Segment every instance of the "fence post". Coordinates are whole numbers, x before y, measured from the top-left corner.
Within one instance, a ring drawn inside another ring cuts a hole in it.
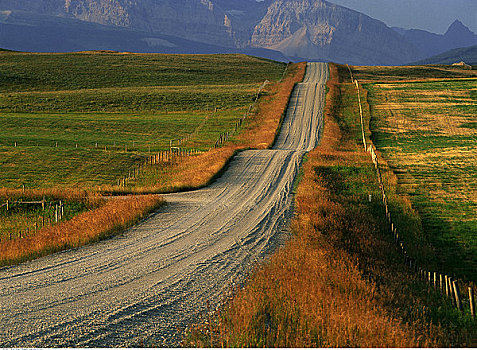
[[[468,288],[469,298],[470,308],[471,314],[473,319],[475,319],[475,306],[474,295],[472,286],[469,286]]]
[[[459,288],[456,280],[454,280],[453,283],[453,288],[455,296],[456,304],[456,305],[460,311],[463,311],[463,308],[462,303],[460,297]]]
[[[449,277],[448,279],[449,287],[449,291],[452,303],[455,307],[456,304],[455,299],[455,294],[453,288],[453,283],[452,277]]]

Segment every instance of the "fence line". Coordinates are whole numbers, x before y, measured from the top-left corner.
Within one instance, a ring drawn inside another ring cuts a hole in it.
[[[53,221],[56,223],[60,222],[64,216],[64,210],[65,206],[63,201],[59,200],[57,205],[55,200],[49,203],[50,208],[55,203],[55,210],[52,217],[46,217],[50,225]],[[19,230],[17,234],[18,238],[24,238],[29,232],[34,230],[36,234],[36,232],[45,226],[45,214],[43,213],[40,220],[40,225],[37,221],[32,225],[25,227],[21,230]],[[13,204],[41,204],[43,212],[44,212],[48,202],[44,199],[40,201],[22,201],[24,200],[11,201],[7,200],[4,204],[0,204],[0,208],[6,206],[6,209],[8,212]],[[9,233],[9,239],[11,240],[14,238],[11,230]]]
[[[279,81],[280,82],[282,81],[286,74],[288,70],[288,68],[290,64],[290,62],[287,62],[286,66],[282,75]]]
[[[183,158],[200,154],[203,152],[195,149],[186,149],[179,147],[186,141],[190,140],[205,123],[208,118],[207,116],[202,123],[198,126],[194,132],[181,139],[169,140],[169,150],[157,152],[153,155],[148,157],[143,165],[140,165],[129,171],[127,176],[123,176],[117,180],[118,187],[125,187],[130,182],[136,180],[139,175],[144,169],[146,166],[159,164],[162,163],[170,163],[179,161]],[[234,134],[239,130],[245,120],[250,114],[257,102],[263,89],[271,82],[265,80],[258,89],[257,93],[252,104],[248,108],[242,117],[238,119],[234,125],[233,130],[220,133],[218,138],[212,148],[219,148]],[[217,111],[217,107],[214,112],[215,114]]]
[[[410,257],[406,249],[406,245],[399,234],[399,230],[394,222],[388,205],[388,201],[380,168],[378,158],[375,147],[371,140],[369,147],[367,147],[364,130],[364,126],[362,108],[359,89],[359,82],[353,78],[352,71],[348,65],[351,78],[355,85],[357,91],[363,142],[365,151],[369,153],[375,168],[379,186],[381,192],[383,204],[385,209],[385,214],[389,229],[393,235],[394,241],[400,251],[406,265],[422,279],[427,282],[430,287],[440,291],[440,293],[450,299],[453,305],[462,312],[464,312],[462,295],[458,284],[465,285],[463,281],[460,281],[449,276],[435,271],[430,271],[420,267],[416,259]],[[467,286],[469,306],[471,315],[475,320],[475,305],[474,292],[472,284]]]
[[[356,87],[358,94],[359,109],[360,115],[361,128],[362,136],[363,143],[365,151],[367,150],[367,146],[366,141],[364,128],[363,115],[361,101],[359,87],[358,82],[359,81],[355,80]],[[349,66],[348,67],[349,69]]]

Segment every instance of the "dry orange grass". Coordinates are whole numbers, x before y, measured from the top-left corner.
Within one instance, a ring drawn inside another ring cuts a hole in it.
[[[102,206],[94,210],[83,213],[68,221],[40,229],[37,234],[26,238],[0,242],[0,266],[16,263],[62,250],[81,246],[100,239],[130,226],[163,203],[162,197],[155,195],[120,197],[110,199]]]
[[[400,257],[390,241],[382,238],[383,223],[372,214],[361,201],[337,193],[334,186],[339,186],[339,179],[328,180],[316,169],[329,169],[337,166],[352,167],[372,167],[369,158],[353,140],[341,130],[334,116],[338,114],[337,102],[340,98],[340,90],[336,67],[332,65],[327,99],[324,134],[320,146],[309,154],[303,169],[303,177],[298,187],[296,198],[296,215],[292,225],[294,237],[251,276],[245,288],[238,291],[216,318],[193,330],[185,342],[185,346],[254,347],[424,347],[449,346],[459,341],[452,331],[445,333],[438,327],[429,322],[424,316],[426,293],[415,292],[410,286],[419,283],[400,261]],[[377,187],[376,180],[363,178],[373,186]]]

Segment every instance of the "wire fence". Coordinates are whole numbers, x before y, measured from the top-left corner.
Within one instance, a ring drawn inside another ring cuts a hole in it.
[[[117,180],[117,185],[120,187],[125,187],[133,183],[145,171],[148,166],[164,163],[178,163],[186,157],[195,156],[205,152],[195,149],[189,148],[189,149],[180,147],[193,138],[203,126],[207,118],[194,130],[194,132],[180,139],[174,139],[169,141],[169,150],[158,152],[147,158],[144,164],[139,165],[133,169],[129,170],[128,175],[123,176]],[[249,117],[257,103],[263,90],[270,82],[266,79],[258,89],[257,93],[252,104],[249,105],[247,110],[234,124],[233,129],[220,133],[212,148],[220,148],[228,141],[230,137],[238,133],[245,120]],[[217,109],[213,112],[217,114]]]
[[[424,281],[428,284],[429,287],[437,290],[449,299],[456,308],[462,312],[470,312],[471,316],[475,319],[475,299],[474,295],[475,283],[462,281],[454,276],[435,271],[431,271],[424,267],[420,266],[417,260],[409,255],[404,241],[399,229],[396,225],[394,221],[388,205],[388,200],[380,168],[379,159],[376,149],[372,141],[366,142],[365,133],[365,128],[363,118],[363,112],[360,94],[360,89],[358,80],[354,79],[351,68],[347,65],[350,73],[351,79],[357,91],[361,127],[363,143],[365,151],[369,153],[375,168],[379,186],[385,211],[385,216],[389,229],[393,236],[394,242],[398,248],[403,258],[405,264]]]
[[[21,229],[18,228],[13,230],[9,228],[7,236],[9,240],[20,238],[24,238],[33,232],[35,233],[42,228],[46,226],[50,226],[59,222],[64,219],[65,205],[62,200],[54,201],[46,201],[44,198],[40,201],[27,201],[21,200],[12,201],[8,200],[5,202],[0,204],[0,209],[5,208],[7,216],[9,211],[12,211],[16,207],[28,205],[41,205],[41,215],[30,220],[31,224],[23,225]],[[0,237],[0,242],[3,240]],[[46,210],[48,209],[54,209],[52,210]]]

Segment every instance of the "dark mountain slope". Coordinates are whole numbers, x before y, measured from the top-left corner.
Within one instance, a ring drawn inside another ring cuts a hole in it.
[[[242,49],[221,47],[220,46],[197,42],[177,37],[132,30],[120,27],[108,26],[62,17],[34,14],[22,11],[0,11],[0,47],[20,51],[47,52],[65,52],[91,50],[107,50],[137,52],[186,53],[242,53],[264,57],[280,61],[288,61],[287,57],[283,56],[280,52],[259,48]]]
[[[415,63],[413,63],[417,65],[424,64],[445,64],[447,65],[460,62],[462,61],[470,65],[477,65],[477,45],[469,47],[454,49]]]

